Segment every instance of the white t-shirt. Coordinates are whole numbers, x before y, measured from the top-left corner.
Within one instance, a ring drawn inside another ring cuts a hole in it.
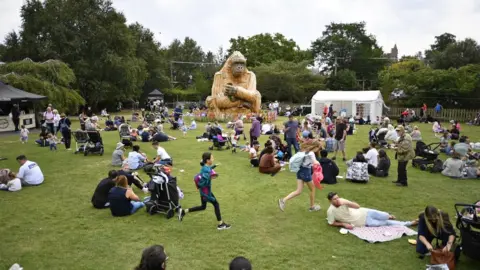
[[[331,205],[330,206],[327,211],[327,220],[330,225],[337,221],[339,222],[351,224],[356,227],[360,227],[365,226],[368,209],[364,208],[354,209],[349,207],[345,205],[338,207]]]
[[[22,129],[21,128],[21,133],[20,131],[21,137],[28,137],[29,133],[29,130],[26,128]]]
[[[378,152],[375,148],[371,148],[365,155],[366,160],[367,159],[368,164],[370,164],[376,167],[378,166]]]
[[[271,131],[272,128],[270,124],[267,123],[267,124],[262,125],[262,134],[264,134],[264,136],[267,132]]]
[[[252,159],[256,159],[258,158],[257,153],[257,152],[254,147],[251,147],[249,151],[250,155],[251,153],[251,156],[255,157]]]
[[[44,176],[40,168],[37,164],[37,163],[30,161],[26,161],[20,168],[17,177],[24,180],[27,183],[31,185],[38,185],[44,182]]]
[[[164,160],[171,159],[171,158],[164,148],[162,147],[158,147],[157,152],[157,156],[160,157],[160,160]]]
[[[22,181],[18,178],[14,178],[16,179],[11,180],[7,183],[8,191],[9,191],[13,192],[18,191],[22,189],[21,182]]]
[[[314,152],[309,152],[307,153],[306,154],[304,161],[303,159],[302,167],[309,168],[311,168],[312,167],[315,160],[316,160],[316,156],[315,156]]]

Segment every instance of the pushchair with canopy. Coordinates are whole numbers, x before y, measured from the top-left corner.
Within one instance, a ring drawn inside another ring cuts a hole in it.
[[[478,202],[475,204],[463,204],[459,203],[455,204],[455,208],[457,216],[456,226],[460,232],[460,249],[464,255],[470,258],[475,260],[480,261],[480,220],[478,214],[480,211],[480,205]],[[459,211],[460,207],[463,209]]]

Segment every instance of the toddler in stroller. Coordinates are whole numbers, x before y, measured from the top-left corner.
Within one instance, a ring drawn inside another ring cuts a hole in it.
[[[213,143],[213,145],[208,149],[210,150],[214,150],[212,149],[217,148],[219,150],[226,146],[226,150],[231,148],[231,142],[229,137],[224,137],[220,128],[216,127],[212,127],[210,130],[209,139],[210,137]]]

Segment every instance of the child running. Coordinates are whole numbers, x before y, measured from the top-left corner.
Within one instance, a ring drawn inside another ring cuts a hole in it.
[[[22,143],[22,144],[27,143],[28,143],[28,139],[29,131],[24,125],[21,126],[20,135],[20,139]]]
[[[312,168],[315,163],[318,163],[316,156],[322,147],[321,142],[317,140],[313,140],[306,143],[301,144],[301,152],[305,152],[305,157],[304,157],[299,170],[296,175],[297,177],[297,189],[282,199],[279,199],[278,203],[281,211],[285,211],[286,203],[287,201],[296,197],[302,193],[304,185],[305,184],[307,185],[310,191],[310,206],[309,211],[311,212],[320,210],[320,206],[315,204],[315,187],[312,181]]]
[[[220,207],[218,202],[211,190],[211,179],[217,177],[217,174],[213,170],[217,165],[213,165],[214,157],[210,152],[205,152],[202,156],[202,161],[200,164],[202,168],[199,175],[195,176],[199,179],[196,184],[201,196],[201,206],[197,206],[192,208],[186,209],[180,209],[178,218],[180,222],[188,212],[202,211],[206,209],[207,202],[211,203],[214,207],[217,220],[219,224],[216,229],[220,230],[231,229],[231,226],[222,221],[220,210]]]

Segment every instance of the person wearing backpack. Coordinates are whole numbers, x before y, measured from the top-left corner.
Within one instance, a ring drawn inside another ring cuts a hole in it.
[[[200,164],[202,168],[199,175],[194,178],[197,187],[200,193],[201,199],[201,206],[198,206],[187,209],[180,209],[178,215],[179,221],[182,221],[185,215],[191,212],[202,211],[206,209],[207,202],[211,203],[214,207],[217,220],[219,224],[217,227],[218,230],[223,230],[230,229],[231,225],[227,224],[223,221],[221,216],[219,203],[214,195],[211,190],[212,183],[211,182],[212,178],[217,177],[217,174],[212,170],[217,166],[213,164],[214,159],[213,155],[209,152],[205,152],[202,156],[202,160]]]
[[[319,163],[316,158],[316,156],[322,147],[321,142],[317,140],[313,140],[306,143],[301,144],[301,151],[294,155],[290,160],[289,164],[291,172],[296,172],[297,180],[297,186],[296,190],[292,192],[288,195],[278,201],[279,207],[281,211],[285,210],[286,203],[287,201],[296,197],[302,193],[304,185],[306,184],[310,191],[310,205],[309,212],[318,211],[321,209],[319,205],[315,205],[315,187],[312,180],[312,169],[313,165]]]

